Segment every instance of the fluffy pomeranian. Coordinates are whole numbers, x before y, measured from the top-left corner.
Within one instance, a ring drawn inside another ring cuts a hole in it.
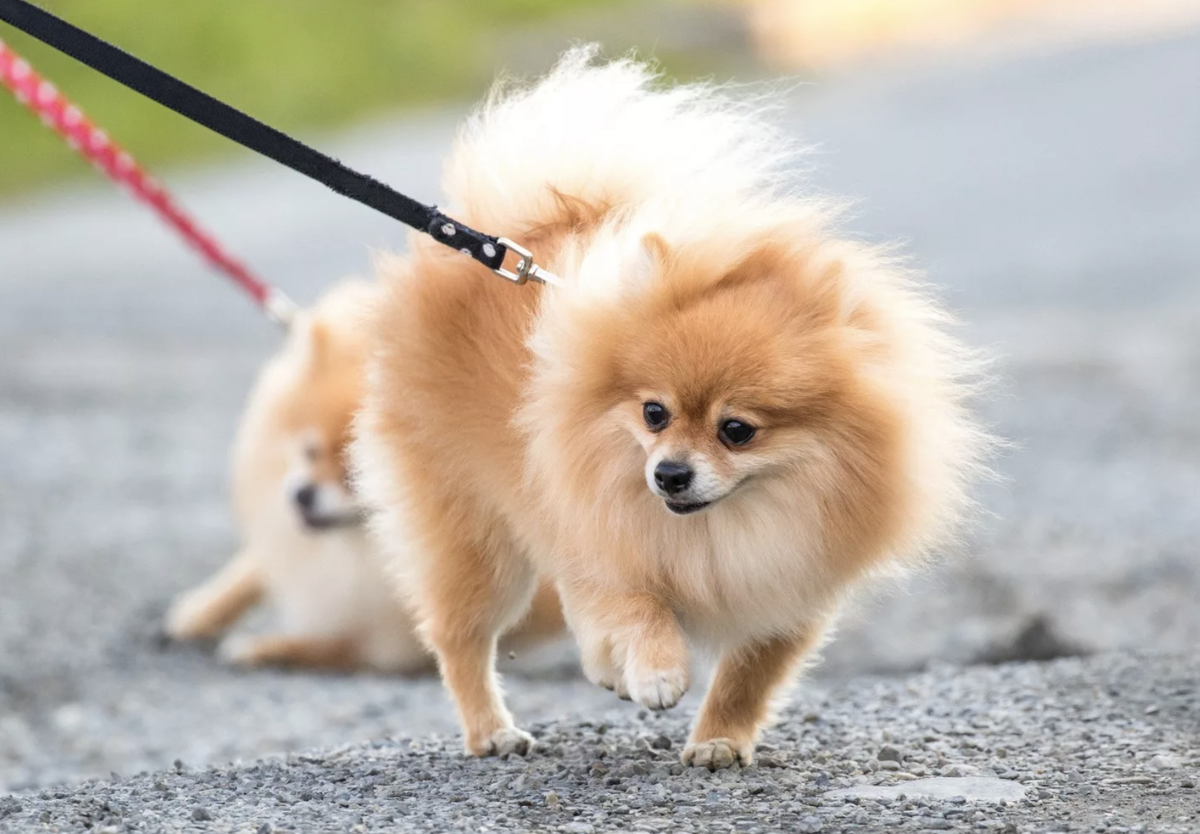
[[[773,698],[819,644],[842,599],[858,580],[912,562],[953,541],[989,441],[968,410],[978,362],[950,333],[947,316],[891,258],[832,232],[833,208],[786,187],[792,145],[763,117],[761,103],[741,103],[706,85],[668,87],[636,60],[600,63],[588,47],[570,52],[540,83],[500,87],[460,131],[443,183],[458,217],[469,225],[520,241],[563,285],[512,285],[434,241],[414,235],[409,256],[384,263],[385,294],[372,313],[373,355],[354,454],[361,486],[378,512],[377,532],[407,590],[460,716],[468,754],[526,753],[532,743],[505,708],[494,669],[496,638],[523,616],[541,576],[555,581],[588,678],[651,709],[671,708],[690,686],[689,648],[716,651],[718,664],[681,759],[711,769],[749,762]]]
[[[178,599],[167,616],[166,633],[177,640],[212,639],[224,633],[256,603],[268,603],[277,621],[275,634],[230,636],[220,645],[220,654],[231,663],[349,670],[360,668],[411,674],[433,669],[432,658],[415,633],[414,624],[363,527],[364,510],[349,485],[345,456],[354,414],[360,403],[368,348],[359,321],[365,309],[379,297],[375,285],[347,280],[335,286],[312,309],[299,313],[280,352],[263,368],[246,408],[233,451],[233,500],[244,546],[218,574]],[[564,628],[554,591],[545,589],[514,640],[526,643],[555,635]]]

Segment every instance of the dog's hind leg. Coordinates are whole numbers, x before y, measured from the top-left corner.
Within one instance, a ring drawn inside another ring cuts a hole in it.
[[[754,747],[760,730],[768,717],[772,696],[788,680],[801,659],[819,643],[822,628],[815,626],[799,634],[778,637],[746,647],[727,651],[720,658],[712,683],[701,707],[698,719],[682,755],[682,763],[712,770],[729,767],[738,762],[744,765],[752,764]]]
[[[237,665],[252,666],[278,666],[335,671],[350,671],[362,666],[356,639],[348,637],[338,637],[293,635],[235,636],[225,639],[219,650],[222,659]]]
[[[498,535],[484,545],[462,540],[440,542],[443,546],[428,554],[431,562],[411,592],[419,613],[421,631],[437,657],[441,676],[456,705],[464,735],[465,751],[472,756],[526,754],[532,746],[533,738],[516,727],[504,703],[495,667],[498,637],[518,622],[528,607],[535,588],[535,573],[520,554]],[[455,530],[455,526],[445,525],[442,530]]]
[[[262,583],[255,561],[248,549],[243,549],[215,575],[201,585],[182,595],[173,603],[166,618],[165,629],[168,636],[177,640],[213,639],[229,628],[252,606],[258,602],[262,594]]]

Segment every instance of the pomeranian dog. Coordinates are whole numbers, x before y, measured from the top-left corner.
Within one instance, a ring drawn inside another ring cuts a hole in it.
[[[354,456],[361,489],[378,512],[377,535],[411,596],[419,628],[435,650],[471,755],[525,753],[533,739],[513,725],[494,672],[496,638],[524,614],[540,576],[555,581],[588,678],[651,709],[671,708],[690,686],[689,647],[714,650],[719,662],[681,759],[711,769],[749,762],[773,698],[817,646],[846,593],[861,579],[911,562],[954,540],[989,441],[967,408],[978,362],[948,331],[948,318],[892,258],[831,232],[833,208],[786,187],[792,145],[763,117],[761,104],[741,103],[706,85],[665,88],[648,68],[630,59],[601,64],[587,47],[569,53],[545,79],[529,87],[501,87],[463,127],[448,163],[444,185],[463,223],[522,242],[563,284],[514,286],[434,241],[414,235],[411,254],[384,264],[385,294],[370,316],[374,348]]]
[[[236,516],[243,535],[243,549],[211,579],[177,599],[166,620],[166,634],[178,640],[211,639],[223,634],[260,600],[274,609],[278,632],[264,635],[235,635],[223,640],[219,652],[228,662],[244,665],[283,665],[323,669],[369,669],[410,674],[433,669],[432,658],[415,633],[413,623],[365,532],[363,508],[350,487],[344,457],[354,414],[360,404],[368,347],[358,320],[378,294],[375,285],[350,281],[338,284],[310,310],[298,313],[282,350],[263,368],[245,411],[233,451],[233,496]],[[545,589],[515,638],[520,643],[551,637],[564,628],[554,591]]]

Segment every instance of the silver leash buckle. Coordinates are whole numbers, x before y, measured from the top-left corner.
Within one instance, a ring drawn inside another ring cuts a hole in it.
[[[551,285],[560,285],[561,281],[555,276],[535,263],[532,254],[529,250],[506,238],[500,237],[497,242],[507,250],[518,256],[515,272],[507,269],[502,264],[493,270],[497,274],[517,285],[522,285],[531,280],[539,283]]]

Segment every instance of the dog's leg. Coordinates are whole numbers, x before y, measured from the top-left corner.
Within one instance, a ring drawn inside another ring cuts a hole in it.
[[[759,731],[767,719],[773,693],[786,682],[800,659],[815,646],[819,639],[820,628],[796,636],[780,637],[747,647],[725,652],[720,659],[709,691],[700,710],[699,717],[682,756],[683,763],[713,770],[732,766],[736,761],[746,766],[751,763]]]
[[[203,584],[180,596],[173,604],[166,618],[165,629],[169,637],[179,640],[206,639],[216,637],[227,629],[261,598],[262,590],[261,580],[253,556],[244,548],[228,564]]]
[[[300,635],[269,635],[265,636],[235,636],[225,640],[221,645],[219,653],[224,660],[237,665],[250,666],[280,666],[337,671],[351,671],[362,664],[356,641],[349,637],[304,636]]]
[[[593,634],[587,627],[576,627],[576,632],[581,654],[581,664],[585,675],[592,683],[614,692],[621,700],[631,700],[625,678],[624,662],[626,653],[625,649],[617,650],[611,639],[599,634]]]
[[[442,678],[456,705],[463,730],[465,751],[474,756],[526,754],[533,746],[533,737],[516,727],[505,705],[495,667],[498,637],[522,617],[534,591],[535,574],[518,553],[486,554],[482,549],[462,542],[458,547],[439,553],[439,566],[426,574],[413,593],[420,611],[422,631],[437,657]]]
[[[688,689],[690,682],[688,650],[682,631],[673,612],[662,599],[649,593],[617,594],[597,588],[574,585],[563,590],[565,608],[570,612],[569,619],[580,643],[585,674],[594,682],[651,709],[659,710],[673,707]]]
[[[557,592],[552,585],[543,583],[538,589],[526,615],[504,635],[501,641],[501,648],[506,650],[530,647],[560,637],[566,628],[561,605]]]

